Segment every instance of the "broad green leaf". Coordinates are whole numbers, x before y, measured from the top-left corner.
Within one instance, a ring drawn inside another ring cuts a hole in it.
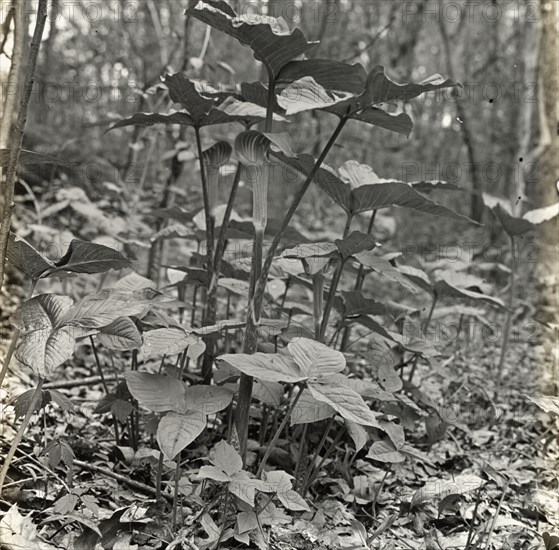
[[[254,354],[228,354],[220,356],[218,360],[223,361],[236,368],[243,373],[247,375],[258,379],[264,382],[277,382],[296,383],[304,380],[308,377],[308,373],[302,369],[289,357],[277,354],[268,354],[259,352]]]
[[[279,105],[285,110],[287,115],[291,115],[310,110],[318,109],[330,106],[347,99],[348,94],[340,92],[336,93],[331,92],[329,93],[310,76],[306,76],[288,85],[277,99]]]
[[[308,382],[308,388],[314,398],[328,404],[339,414],[345,419],[352,421],[358,424],[367,426],[380,427],[376,417],[359,394],[348,387],[338,383],[336,385],[325,383]]]
[[[62,323],[89,328],[100,328],[108,325],[118,318],[125,316],[140,315],[148,305],[152,302],[154,297],[147,292],[142,291],[136,292],[123,292],[117,289],[106,289],[88,295],[68,309],[61,320]]]
[[[345,357],[341,352],[334,350],[323,344],[307,338],[295,338],[287,345],[290,354],[301,369],[310,379],[314,378],[326,376],[341,372],[345,369],[346,365]]]
[[[378,244],[375,238],[371,235],[358,231],[352,231],[348,236],[342,239],[337,239],[335,242],[342,257],[342,258],[346,259],[359,253],[365,251],[369,251],[375,248]]]
[[[366,444],[368,440],[368,434],[363,426],[354,422],[345,419],[345,424],[349,434],[353,441],[355,445],[356,451],[360,451]]]
[[[298,511],[311,511],[308,505],[300,494],[293,490],[292,483],[293,476],[289,475],[285,471],[277,470],[278,471],[267,472],[265,482],[271,486],[281,502],[287,510]]]
[[[135,371],[129,371],[125,375],[128,388],[133,397],[143,406],[153,412],[162,412],[173,411],[177,413],[184,413],[189,409],[186,399],[186,385],[180,380],[166,375],[146,373]]]
[[[387,183],[381,183],[369,185],[365,185],[353,190],[352,195],[353,199],[352,210],[355,213],[363,212],[393,206],[399,206],[419,211],[430,215],[465,221],[478,225],[480,225],[470,218],[436,203],[428,199],[419,193],[409,184],[399,181],[391,181]]]
[[[301,396],[292,411],[290,418],[291,425],[310,423],[318,422],[334,415],[335,411],[330,405],[322,401],[316,400],[308,389],[304,389]]]
[[[152,356],[171,355],[175,355],[182,352],[191,344],[197,341],[196,337],[187,333],[184,329],[177,327],[170,327],[152,330],[144,333],[144,339],[143,350],[146,357]]]
[[[234,448],[233,446],[224,441],[220,441],[215,445],[210,453],[210,460],[215,467],[225,472],[228,476],[232,476],[243,469],[243,461],[241,457]]]
[[[227,483],[232,478],[221,469],[214,466],[205,465],[200,468],[197,477],[204,479],[211,479],[215,481]]]
[[[247,472],[242,470],[232,476],[232,478],[228,485],[229,491],[244,502],[248,503],[251,507],[255,507],[255,498],[256,490],[261,490],[266,488],[266,484],[260,480],[251,478]]]
[[[191,116],[185,112],[176,112],[168,114],[146,113],[138,112],[131,116],[114,123],[109,129],[108,131],[129,126],[151,126],[155,124],[176,124],[193,126],[194,122]]]
[[[345,317],[368,314],[373,315],[384,315],[386,312],[386,305],[371,298],[366,298],[361,291],[342,291],[341,293],[343,300],[343,312]]]
[[[347,161],[340,167],[338,171],[342,180],[349,185],[352,191],[362,186],[389,182],[391,180],[384,180],[378,177],[371,166],[360,163],[354,160]]]
[[[407,113],[393,114],[387,112],[379,108],[373,107],[368,107],[366,110],[350,115],[350,120],[354,120],[382,128],[395,133],[409,137],[413,129],[413,122],[411,118]]]
[[[436,272],[435,292],[441,296],[449,296],[465,298],[486,302],[492,305],[502,308],[506,308],[503,302],[498,298],[493,297],[476,290],[470,290],[473,288],[479,288],[480,284],[484,284],[482,280],[468,274],[444,270],[440,270]]]
[[[199,92],[194,81],[190,80],[185,73],[180,72],[173,74],[167,74],[163,79],[164,84],[168,87],[170,98],[176,103],[180,103],[190,116],[195,126],[202,126],[212,108],[217,104],[215,100],[204,98]]]
[[[352,198],[350,186],[346,184],[329,169],[321,166],[316,173],[312,181],[324,191],[347,212],[350,212],[352,207]],[[305,154],[300,155],[296,158],[291,157],[277,153],[273,153],[273,156],[282,164],[301,174],[305,177],[310,176],[316,161],[311,155]]]
[[[39,376],[44,378],[49,376],[55,368],[71,358],[77,340],[94,332],[78,327],[64,326],[63,319],[72,306],[73,301],[69,297],[50,294],[44,294],[35,297],[23,303],[14,315],[13,322],[22,332],[16,352],[16,358],[20,363],[29,368]]]
[[[250,511],[246,512],[241,512],[237,514],[236,527],[239,534],[249,533],[249,532],[259,528],[259,521],[254,511]]]
[[[122,317],[117,319],[108,325],[100,328],[97,337],[98,342],[108,349],[119,351],[126,351],[140,348],[143,342],[142,337],[135,324],[129,317]]]
[[[403,427],[401,424],[397,424],[393,422],[386,419],[379,419],[379,423],[382,429],[389,437],[391,441],[398,450],[400,450],[404,447],[405,443],[405,435]]]
[[[266,118],[267,111],[265,106],[248,101],[241,101],[233,97],[229,96],[216,109],[216,111],[221,111],[233,119],[243,123],[247,126],[250,126]],[[277,122],[287,122],[286,118],[274,112],[273,116],[273,120]],[[267,100],[266,95],[264,101]]]
[[[66,254],[56,262],[56,267],[47,272],[50,275],[59,271],[67,271],[75,273],[86,273],[88,274],[105,272],[111,269],[121,269],[130,265],[130,261],[116,250],[103,245],[84,241],[75,238],[70,244]]]
[[[301,60],[293,61],[284,66],[280,72],[276,81],[279,86],[283,87],[287,86],[296,81],[306,77],[310,77],[324,89],[331,92],[348,92],[354,94],[360,94],[364,92],[367,78],[367,74],[361,64],[350,65],[343,62],[327,59],[307,59]]]
[[[420,287],[412,280],[397,269],[390,262],[370,251],[365,251],[355,255],[356,260],[365,267],[393,282],[397,283],[415,294],[417,294]]]
[[[113,288],[117,289],[123,292],[135,292],[142,291],[146,289],[156,289],[156,283],[145,277],[144,277],[133,271],[120,279],[116,283]]]
[[[430,278],[423,270],[407,265],[399,265],[395,268],[411,280],[417,287],[422,289],[430,293],[434,292],[433,291],[433,285]]]
[[[284,393],[284,389],[282,385],[276,382],[266,382],[256,381],[253,386],[253,390],[252,397],[267,405],[277,406],[281,403]]]
[[[380,441],[377,441],[372,444],[368,452],[367,457],[381,462],[394,463],[399,463],[404,462],[406,457],[398,450],[390,440],[384,440]]]
[[[512,236],[518,236],[532,229],[536,226],[552,219],[559,214],[559,203],[554,204],[526,212],[522,217],[513,214],[511,202],[507,200],[483,192],[483,200],[486,206],[491,209],[500,222],[507,233]]]
[[[10,231],[7,252],[7,258],[9,263],[19,269],[33,280],[37,279],[48,270],[54,268],[54,263],[44,256],[23,238],[18,236]]]
[[[367,76],[365,91],[359,96],[323,109],[342,118],[347,118],[351,120],[358,120],[409,136],[413,124],[407,113],[394,116],[374,106],[384,103],[389,103],[395,101],[401,101],[406,102],[426,92],[459,85],[451,80],[445,80],[439,75],[434,75],[420,83],[398,84],[387,77],[383,66],[375,66]]]
[[[369,74],[367,80],[366,89],[363,95],[360,99],[360,105],[369,105],[379,103],[384,103],[396,100],[401,100],[405,102],[415,98],[424,93],[450,87],[455,87],[460,85],[449,79],[445,79],[441,76],[437,74],[432,75],[426,79],[419,83],[415,83],[397,84],[386,76],[384,67],[379,65],[373,68]]]
[[[227,3],[221,0],[199,0],[192,3],[186,11],[186,15],[193,17],[235,38],[242,44],[251,48],[256,59],[262,62],[274,80],[282,68],[289,62],[300,56],[310,49],[314,44],[307,42],[302,32],[297,29],[290,31],[283,18],[275,18],[267,16],[252,14],[237,15]]]
[[[198,411],[188,411],[182,415],[176,412],[169,412],[160,420],[157,431],[157,439],[159,447],[164,454],[168,459],[173,460],[177,455],[200,435],[206,426],[206,416]]]
[[[188,410],[194,410],[201,412],[205,415],[215,414],[224,409],[231,403],[234,393],[230,390],[224,387],[203,385],[187,386],[185,393],[185,402]]]

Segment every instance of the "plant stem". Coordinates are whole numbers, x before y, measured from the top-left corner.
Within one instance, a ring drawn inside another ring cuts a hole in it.
[[[497,382],[495,392],[495,400],[497,399],[501,384],[502,377],[505,360],[510,336],[510,332],[512,321],[515,290],[517,264],[515,254],[515,241],[514,236],[510,236],[512,254],[511,261],[511,271],[509,292],[508,301],[508,308],[502,342],[497,374]]]
[[[362,289],[365,278],[364,268],[362,264],[359,264],[358,272],[356,276],[354,290],[359,291]],[[340,346],[340,350],[345,350],[351,336],[351,327],[347,326],[344,330],[342,341]],[[367,231],[368,236],[372,234],[372,232],[378,210],[374,209],[372,212]]]
[[[491,546],[491,540],[494,529],[496,525],[496,522],[504,501],[504,498],[510,482],[510,478],[506,483],[504,487],[496,510],[493,518],[491,524],[487,538],[485,548],[486,550],[490,550]]]
[[[92,348],[98,372],[106,395],[109,395],[110,392],[104,375],[102,367],[95,344],[92,335],[89,338]],[[119,435],[118,420],[113,412],[112,414],[113,426],[115,434],[115,443],[118,447],[119,443]]]
[[[3,364],[2,369],[0,372],[0,389],[2,386],[3,382],[8,370],[11,360],[16,348],[19,337],[21,335],[21,331],[16,328],[12,336],[9,347],[6,353]],[[27,301],[31,299],[33,295],[37,281],[37,279],[32,279],[25,301]]]
[[[265,132],[268,133],[272,131],[274,109],[275,103],[275,83],[273,75],[269,73],[268,76],[268,85],[267,108],[265,126]]]
[[[324,305],[323,301],[324,295],[324,276],[322,272],[320,272],[313,276],[313,317],[315,333],[315,339],[319,340],[320,338],[321,322],[322,314],[324,310]]]
[[[270,443],[269,444],[263,457],[257,472],[256,477],[260,478],[269,457],[276,444],[288,421],[295,406],[300,398],[303,391],[301,386],[297,395],[293,398],[287,411],[280,425],[276,431]]]
[[[257,348],[257,326],[252,316],[254,312],[260,313],[268,275],[274,256],[282,237],[305,194],[328,153],[335,143],[346,123],[349,118],[344,117],[340,121],[310,173],[296,194],[283,220],[281,225],[272,242],[268,251],[255,292],[254,297],[249,296],[249,303],[253,306],[248,311],[244,342],[243,351],[250,354],[255,352]],[[250,377],[241,372],[237,406],[235,412],[235,422],[238,432],[241,455],[244,462],[246,455],[246,445],[248,437],[248,429],[250,417],[250,409],[253,381]]]
[[[475,504],[472,516],[472,519],[469,528],[468,535],[466,543],[464,550],[470,550],[470,545],[472,541],[475,523],[477,516],[477,512],[481,499],[481,485],[477,491]]]
[[[233,207],[241,176],[241,165],[239,162],[234,178],[220,230],[215,250],[213,261],[213,267],[209,281],[209,286],[207,292],[204,316],[204,325],[212,325],[215,323],[217,314],[217,298],[218,284],[222,261],[226,246],[227,238],[227,231]],[[212,368],[214,360],[216,341],[213,337],[206,340],[206,348],[202,364],[202,374],[205,384],[211,383]]]
[[[425,325],[423,332],[423,335],[426,335],[431,322],[432,318],[438,299],[438,295],[435,293],[433,297],[432,303],[426,320]],[[416,371],[417,365],[419,359],[419,355],[417,355],[413,363],[409,374],[408,381],[411,384]]]
[[[208,275],[208,282],[207,289],[209,289],[214,276],[214,239],[215,219],[211,211],[211,207],[209,193],[206,171],[204,163],[201,136],[199,127],[194,127],[201,178],[206,230],[206,267]],[[206,348],[202,365],[202,377],[205,383],[211,382],[212,373],[213,351],[214,347],[212,338],[206,338]],[[210,309],[215,309],[215,300],[210,303],[206,300],[202,321],[202,326],[208,324],[212,324],[211,317],[215,318],[215,313],[210,311]]]
[[[156,500],[159,500],[161,497],[161,486],[162,480],[163,462],[164,460],[163,453],[160,451],[158,462],[157,472],[156,477]]]
[[[318,464],[315,468],[311,470],[311,474],[308,481],[307,486],[303,490],[303,497],[314,482],[326,460],[334,450],[344,434],[344,430],[340,430],[335,437],[323,456],[321,458]]]
[[[0,494],[1,496],[3,487],[9,468],[19,444],[35,410],[40,398],[42,397],[42,389],[44,382],[44,378],[39,378],[38,383],[32,398],[30,405],[13,441],[6,457],[0,473]]]
[[[34,76],[43,33],[47,16],[47,0],[39,0],[35,26],[29,50],[29,55],[26,66],[23,92],[19,105],[17,120],[10,139],[11,145],[2,200],[3,204],[1,213],[0,230],[0,289],[2,288],[5,274],[5,262],[11,224],[11,217],[15,205],[13,200],[17,166],[22,145],[27,116],[28,107],[31,96],[34,80]],[[20,4],[15,1],[14,24],[14,32],[21,32],[21,21],[19,17],[23,15]]]
[[[331,282],[328,297],[323,316],[318,339],[320,342],[324,342],[325,335],[329,319],[335,299],[337,290],[347,259],[348,258],[341,258],[340,262],[337,267]],[[343,234],[343,238],[346,238],[349,233],[353,217],[353,213],[349,212],[347,218]]]
[[[306,494],[312,472],[315,467],[317,459],[325,443],[329,433],[334,423],[335,419],[335,414],[330,419],[324,431],[321,439],[315,451],[307,469],[305,476],[301,485],[302,490],[301,494],[303,495]]]
[[[299,450],[295,470],[295,487],[297,490],[301,476],[301,472],[304,462],[303,458],[306,452],[307,444],[307,439],[308,429],[309,423],[305,423],[303,429],[300,440]]]
[[[175,473],[175,478],[173,499],[172,512],[172,522],[173,530],[175,530],[177,526],[177,518],[178,498],[178,494],[180,474],[181,452],[179,452],[176,458],[177,462]]]

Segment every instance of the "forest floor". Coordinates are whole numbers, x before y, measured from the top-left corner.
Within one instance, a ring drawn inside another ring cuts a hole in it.
[[[338,460],[326,462],[325,472],[313,486],[312,510],[295,518],[279,514],[267,526],[270,548],[284,550],[355,548],[448,550],[456,548],[488,549],[555,549],[553,535],[559,536],[559,459],[557,398],[540,398],[557,394],[557,265],[554,260],[521,274],[522,285],[529,285],[534,304],[518,304],[516,323],[530,317],[556,319],[546,325],[537,324],[536,338],[512,338],[506,360],[503,386],[494,400],[495,378],[500,342],[462,342],[447,351],[441,368],[422,367],[406,390],[417,399],[434,401],[444,422],[416,423],[408,439],[420,453],[417,459],[378,467],[358,458],[353,463],[352,475],[347,476],[347,466]],[[91,383],[91,357],[79,357],[72,363],[72,387],[64,387],[69,381],[61,368],[48,387],[56,388],[75,404],[73,414],[49,404],[45,413],[36,416],[16,455],[2,505],[3,518],[0,527],[5,548],[170,548],[206,548],[206,535],[198,520],[204,512],[204,501],[186,487],[179,512],[178,530],[171,534],[170,498],[172,482],[169,475],[169,490],[159,502],[154,499],[153,474],[157,454],[153,442],[144,441],[142,458],[127,445],[115,446],[110,419],[91,412],[104,394],[101,383]],[[63,435],[75,453],[72,469],[48,467],[42,448]],[[29,373],[13,368],[1,393],[4,401],[34,386]],[[4,455],[17,428],[12,406],[3,408],[1,447]],[[2,315],[6,317],[19,301],[17,287],[12,287]],[[193,479],[199,464],[192,455],[183,470]]]

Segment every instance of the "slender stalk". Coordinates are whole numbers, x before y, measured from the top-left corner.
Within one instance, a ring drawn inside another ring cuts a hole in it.
[[[106,395],[110,393],[103,371],[96,347],[92,336],[89,336],[90,344],[91,344],[95,360],[98,372]]]
[[[318,341],[320,339],[321,325],[321,320],[324,309],[323,299],[324,297],[324,276],[322,272],[318,272],[313,278],[313,317],[315,333],[315,337]]]
[[[89,337],[95,359],[96,364],[99,375],[106,395],[109,395],[110,391],[107,384],[103,371],[99,356],[92,336]],[[119,443],[119,433],[118,420],[113,412],[112,414],[113,426],[115,434],[115,443],[118,447]]]
[[[211,211],[209,192],[206,170],[204,165],[202,145],[200,131],[200,127],[195,127],[195,134],[201,178],[206,230],[206,241],[207,245],[206,258],[208,277],[208,291],[214,277],[214,242],[215,218]],[[202,366],[202,377],[205,383],[210,383],[212,375],[212,370],[214,343],[211,337],[206,340],[206,349]],[[208,324],[212,324],[212,316],[215,320],[215,311],[216,302],[215,299],[210,302],[206,301],[202,322],[202,326]]]
[[[424,329],[422,334],[426,335],[431,322],[432,318],[438,299],[438,295],[435,293],[433,297],[432,303],[426,320]],[[416,371],[417,365],[419,359],[419,355],[417,355],[414,360],[409,374],[408,381],[411,384]]]
[[[508,310],[506,316],[506,320],[501,347],[500,356],[497,374],[497,382],[495,392],[495,399],[497,399],[501,384],[504,365],[509,341],[512,322],[516,279],[516,275],[517,263],[515,255],[515,238],[511,234],[510,238],[512,255],[511,260],[511,271],[509,292],[508,301]]]
[[[162,452],[160,451],[156,476],[156,500],[159,500],[161,497],[161,489],[162,477],[163,465],[164,457]]]
[[[472,519],[469,528],[468,535],[466,543],[464,550],[470,550],[470,544],[471,544],[474,532],[475,520],[476,522],[478,508],[481,500],[481,485],[477,491],[475,504],[472,516]]]
[[[491,540],[494,529],[496,525],[496,522],[503,504],[505,495],[509,486],[510,480],[507,480],[499,501],[498,505],[493,518],[491,524],[488,535],[486,541],[485,549],[490,550],[491,546]]]
[[[13,355],[17,346],[18,339],[21,334],[20,330],[16,328],[13,333],[8,350],[7,350],[2,368],[0,372],[0,388],[1,388],[8,369]],[[31,282],[25,301],[27,301],[31,299],[33,295],[37,281],[35,278]]]
[[[322,343],[324,340],[326,331],[330,315],[332,310],[336,295],[336,293],[347,259],[342,257],[337,267],[330,285],[330,287],[326,305],[324,311],[318,339]],[[343,235],[345,239],[349,233],[353,216],[354,215],[350,212],[347,217]]]
[[[361,263],[358,268],[358,272],[356,276],[354,290],[359,291],[362,289],[365,278],[364,267]],[[342,341],[340,347],[341,350],[344,350],[349,342],[351,335],[351,327],[347,326],[344,330]],[[371,236],[378,210],[373,210],[370,218],[368,228],[366,233]]]
[[[272,74],[269,73],[268,76],[268,90],[267,109],[265,125],[265,132],[268,133],[272,131],[273,119],[274,110],[275,102],[275,82]]]
[[[323,456],[321,458],[318,464],[312,471],[306,487],[302,488],[303,496],[306,494],[312,484],[313,484],[321,469],[327,459],[335,449],[344,434],[344,430],[340,430],[335,437]]]
[[[37,386],[34,393],[29,407],[12,443],[1,470],[0,473],[0,495],[1,495],[5,480],[10,466],[18,446],[22,439],[28,425],[39,401],[42,396],[42,389],[44,382],[44,378],[39,378]]]
[[[304,462],[303,458],[306,454],[308,429],[309,423],[305,423],[301,434],[299,450],[295,468],[295,488],[297,489],[300,481]]]
[[[336,294],[336,292],[340,282],[343,270],[345,266],[346,260],[341,260],[338,265],[334,274],[330,287],[329,292],[322,319],[318,340],[323,343],[325,335]]]
[[[320,167],[339,136],[348,119],[344,117],[340,121],[310,173],[296,194],[284,218],[280,227],[271,244],[267,254],[255,292],[254,297],[249,296],[249,302],[252,306],[248,313],[243,349],[244,353],[254,353],[257,347],[257,326],[252,316],[254,312],[260,312],[267,281],[267,277],[282,236],[289,224],[293,216]],[[238,433],[241,452],[244,461],[246,454],[246,444],[248,437],[248,429],[250,417],[250,409],[253,381],[251,377],[241,373],[239,384],[238,402],[235,413],[235,421]]]
[[[276,431],[271,441],[266,450],[259,467],[256,476],[258,478],[260,478],[269,457],[286,425],[296,404],[301,396],[303,389],[301,386],[297,395],[293,398],[287,411],[280,425]]]
[[[177,518],[178,498],[179,484],[180,474],[181,452],[179,452],[176,458],[177,462],[175,473],[175,478],[173,499],[172,510],[172,522],[173,530],[175,530],[177,526]]]
[[[213,268],[210,275],[210,280],[206,300],[204,315],[204,325],[211,325],[215,323],[217,312],[217,298],[218,284],[222,261],[226,246],[227,238],[227,231],[233,207],[241,176],[241,164],[239,163],[236,171],[219,234],[215,250],[213,261]],[[202,364],[202,374],[205,384],[211,383],[212,368],[215,352],[216,341],[213,337],[206,340],[206,348]]]
[[[273,239],[268,252],[261,275],[259,283],[259,290],[263,292],[265,288],[269,271],[275,254],[285,231],[288,227],[291,220],[314,178],[324,161],[326,157],[337,140],[348,119],[344,117],[340,121],[306,179],[295,195],[278,231]]]
[[[13,201],[17,167],[23,140],[23,136],[27,119],[27,113],[32,91],[36,66],[47,15],[48,0],[39,0],[35,26],[29,50],[29,55],[26,66],[23,93],[19,104],[17,120],[10,139],[11,145],[2,200],[2,207],[0,225],[0,289],[2,288],[5,274],[5,262],[11,224],[11,217],[15,205]],[[22,21],[17,19],[23,14],[20,3],[15,2],[14,23],[14,33],[18,32]]]
[[[333,425],[335,420],[335,414],[330,419],[323,433],[321,440],[316,448],[312,458],[310,462],[305,476],[301,485],[302,491],[302,496],[306,493],[312,473],[314,469],[319,455],[325,443]]]

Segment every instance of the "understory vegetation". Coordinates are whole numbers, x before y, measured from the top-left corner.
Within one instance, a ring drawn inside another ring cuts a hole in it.
[[[2,548],[368,549],[558,549],[557,498],[557,364],[557,244],[553,235],[559,202],[510,201],[510,195],[421,176],[415,181],[377,169],[355,152],[348,131],[358,127],[361,136],[400,136],[414,140],[414,104],[434,95],[452,103],[465,87],[451,75],[432,74],[413,83],[391,76],[383,65],[354,63],[312,54],[319,45],[280,18],[238,11],[222,0],[194,0],[181,16],[201,27],[206,52],[210,34],[227,36],[229,47],[262,70],[260,82],[196,77],[203,55],[178,70],[167,70],[143,92],[142,108],[133,113],[105,113],[100,140],[122,139],[135,157],[133,182],[106,179],[100,189],[90,190],[72,182],[64,156],[29,149],[3,150],[2,166],[39,167],[49,184],[38,199],[28,185],[35,212],[17,212],[6,239],[9,338],[2,350],[3,417],[0,540]],[[310,147],[297,138],[298,127],[322,121],[320,139]],[[160,159],[154,152],[163,134],[173,145]],[[154,164],[163,172],[157,183],[147,174]],[[379,159],[398,154],[388,148],[373,152]],[[309,195],[325,210],[317,216]],[[279,189],[290,189],[281,201]]]

